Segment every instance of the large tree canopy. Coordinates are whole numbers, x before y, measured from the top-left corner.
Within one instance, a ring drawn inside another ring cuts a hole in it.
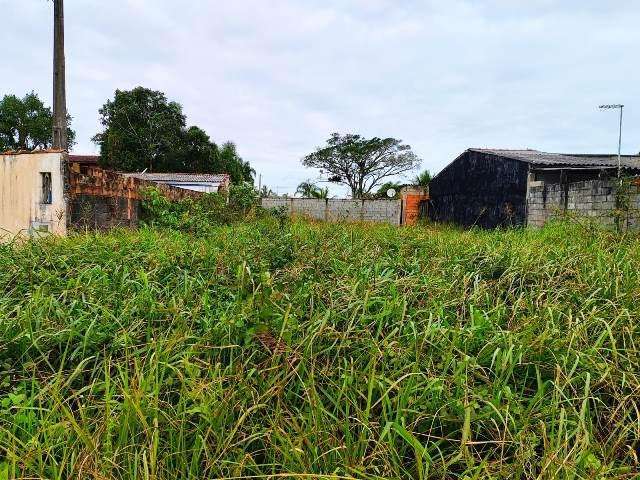
[[[330,181],[348,186],[354,198],[361,198],[369,193],[385,179],[413,170],[420,164],[420,160],[411,150],[410,146],[403,144],[401,140],[390,138],[375,138],[367,139],[359,135],[350,134],[342,135],[335,133],[327,141],[327,146],[319,148],[313,153],[303,158],[302,162],[304,166],[321,169],[323,173],[327,174]]]
[[[186,127],[186,118],[179,103],[168,101],[164,93],[140,87],[128,91],[116,90],[114,99],[109,101],[100,109],[101,123],[105,130],[94,137],[94,141],[100,145],[101,153],[101,166],[123,171],[174,172],[187,173],[228,173],[233,183],[253,182],[254,169],[238,155],[236,147],[233,143],[227,142],[220,148],[213,142],[205,131],[196,126]]]
[[[183,114],[181,105],[175,102],[169,102],[162,92],[138,87],[130,91],[116,90],[114,99],[108,101],[99,111],[104,131],[93,138],[100,145],[102,166],[124,171],[138,171],[146,169],[150,172],[161,172],[174,171],[181,162],[181,152],[187,119]]]
[[[192,126],[185,131],[182,137],[182,145],[178,146],[180,157],[179,165],[174,171],[184,172],[209,173],[213,172],[218,173],[223,171],[219,161],[219,154],[217,145],[212,142],[208,134],[203,130],[196,126]]]
[[[0,151],[33,150],[39,148],[50,148],[52,144],[53,113],[51,109],[45,106],[36,93],[32,92],[25,95],[22,99],[14,95],[5,95],[0,102]],[[68,127],[69,147],[74,144],[75,132]],[[72,118],[68,116],[67,119],[69,126]]]

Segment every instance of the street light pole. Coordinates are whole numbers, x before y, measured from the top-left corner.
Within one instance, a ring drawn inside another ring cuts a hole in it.
[[[621,147],[622,131],[623,111],[624,105],[620,104],[609,104],[605,105],[600,105],[599,108],[602,109],[620,109],[619,124],[619,132],[618,153],[618,178],[622,177],[621,176]]]
[[[68,145],[67,131],[66,90],[65,57],[64,46],[64,5],[63,0],[54,0],[54,50],[53,73],[53,147],[55,149],[68,150]]]
[[[621,145],[622,133],[623,111],[624,105],[620,105],[620,109],[619,132],[618,153],[618,176],[620,179],[621,173]]]

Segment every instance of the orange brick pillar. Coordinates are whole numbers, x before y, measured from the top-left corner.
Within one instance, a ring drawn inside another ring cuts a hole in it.
[[[421,204],[429,200],[428,190],[426,188],[417,186],[408,186],[401,189],[402,208],[401,223],[403,225],[416,225],[420,217]]]

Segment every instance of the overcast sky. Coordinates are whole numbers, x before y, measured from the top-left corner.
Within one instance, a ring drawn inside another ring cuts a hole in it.
[[[273,190],[292,192],[301,180],[318,176],[300,165],[300,158],[322,144],[332,131],[399,137],[414,148],[426,167],[435,173],[468,147],[533,148],[546,151],[612,153],[617,149],[617,120],[615,112],[598,112],[600,103],[626,103],[623,153],[637,153],[640,149],[640,0],[232,0],[66,0],[68,106],[77,135],[76,153],[98,152],[90,138],[99,131],[98,110],[116,89],[127,89],[140,85],[162,91],[183,105],[189,123],[203,127],[217,143],[231,139]],[[45,0],[0,0],[2,53],[0,94],[36,92],[51,106],[52,4]]]

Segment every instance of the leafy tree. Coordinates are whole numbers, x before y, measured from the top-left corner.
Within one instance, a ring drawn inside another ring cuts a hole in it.
[[[178,102],[169,102],[164,93],[140,87],[128,91],[116,90],[114,99],[109,101],[100,109],[101,122],[105,130],[94,137],[94,141],[100,145],[102,167],[125,171],[174,172],[189,173],[229,173],[232,183],[253,182],[254,169],[238,155],[235,144],[228,142],[218,147],[204,130],[196,126],[186,127],[186,119]]]
[[[0,151],[33,150],[39,148],[51,148],[53,141],[53,117],[52,110],[44,105],[35,92],[27,93],[22,99],[14,95],[5,95],[0,102]],[[68,127],[69,148],[75,143],[75,132]],[[68,126],[73,118],[67,116]]]
[[[424,171],[420,173],[413,179],[413,183],[416,185],[423,187],[427,187],[432,179],[432,175],[429,170],[424,170]]]
[[[309,198],[313,198],[326,199],[328,196],[328,188],[320,188],[314,183],[308,180],[299,184],[296,191],[296,194],[300,194],[302,197]]]
[[[233,183],[249,182],[249,183],[253,184],[254,180],[255,171],[248,162],[244,161],[238,154],[236,145],[232,142],[225,142],[219,150],[219,163],[221,170],[229,174]]]
[[[176,102],[169,102],[163,93],[140,87],[129,91],[116,90],[114,99],[108,101],[99,111],[104,131],[94,136],[94,141],[100,145],[102,166],[125,171],[138,171],[146,169],[150,172],[180,171],[180,155],[183,145],[186,118],[182,111],[181,105]]]
[[[179,146],[180,150],[179,155],[180,159],[179,164],[174,167],[176,172],[189,173],[219,173],[223,172],[220,163],[218,146],[212,142],[208,134],[203,130],[196,126],[190,126],[184,133],[182,137],[182,144]]]
[[[351,134],[341,135],[335,132],[327,141],[327,146],[319,148],[302,159],[303,166],[320,169],[328,174],[329,181],[349,186],[353,198],[361,198],[368,194],[386,178],[407,172],[419,166],[420,160],[411,150],[410,146],[404,144],[399,140],[392,138],[375,138],[367,139],[359,135]]]
[[[309,180],[306,181],[302,182],[298,185],[298,186],[296,190],[296,194],[300,194],[303,197],[312,197],[313,192],[317,189],[317,187],[314,183]]]

